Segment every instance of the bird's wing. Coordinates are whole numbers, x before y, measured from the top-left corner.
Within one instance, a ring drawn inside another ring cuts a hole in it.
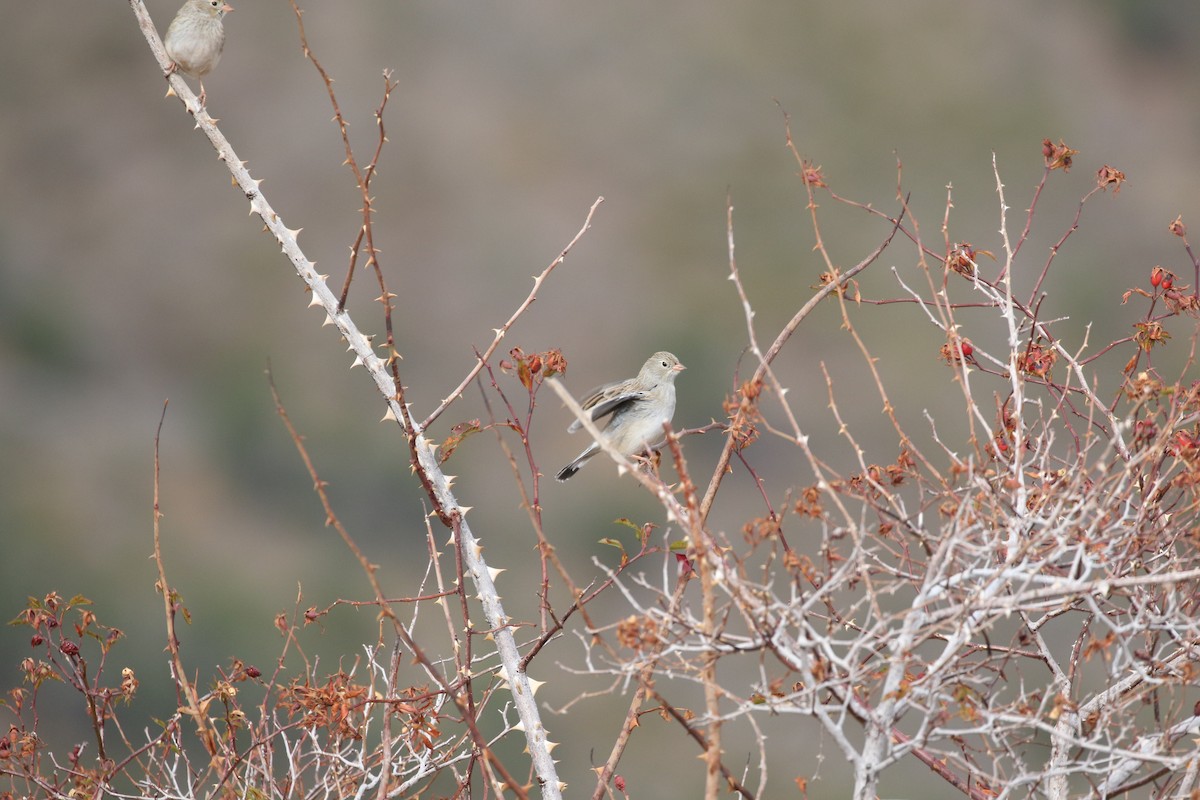
[[[633,390],[629,385],[632,381],[625,381],[601,387],[591,393],[581,404],[592,420],[598,422],[605,417],[612,414],[625,405],[645,397],[648,392],[637,390]],[[567,429],[570,434],[582,428],[582,423],[576,418]]]

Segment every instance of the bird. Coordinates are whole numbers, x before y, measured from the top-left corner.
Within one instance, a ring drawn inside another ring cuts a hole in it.
[[[202,79],[215,68],[222,54],[225,38],[223,15],[234,10],[225,0],[186,0],[169,26],[164,41],[165,49],[172,62],[167,74],[171,74],[177,70],[200,80],[200,104],[205,105],[206,95]]]
[[[599,386],[588,394],[579,405],[597,425],[607,417],[602,433],[605,441],[626,456],[633,456],[650,450],[662,442],[664,437],[663,424],[671,421],[676,407],[675,378],[686,368],[671,352],[661,351],[651,356],[643,365],[636,377]],[[600,443],[594,442],[556,474],[557,481],[563,482],[576,474],[587,461],[600,451]],[[568,433],[573,433],[582,427],[582,422],[577,418],[568,428]]]

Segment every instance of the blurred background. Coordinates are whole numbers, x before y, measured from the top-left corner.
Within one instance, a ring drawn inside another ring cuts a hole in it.
[[[784,110],[801,154],[817,163],[838,194],[894,213],[898,160],[924,242],[940,253],[948,184],[954,187],[949,237],[1001,254],[993,154],[1006,187],[1010,236],[1018,234],[1042,170],[1041,139],[1061,139],[1080,151],[1070,174],[1053,174],[1016,272],[1026,293],[1105,163],[1128,174],[1120,194],[1093,197],[1051,274],[1044,318],[1069,317],[1058,329],[1071,348],[1121,338],[1145,308],[1119,299],[1157,264],[1192,274],[1170,221],[1196,222],[1200,136],[1195,38],[1200,6],[1123,1],[738,4],[708,0],[468,3],[375,1],[305,3],[308,41],[332,77],[361,162],[370,160],[385,68],[399,84],[385,113],[389,139],[375,184],[376,240],[396,304],[396,332],[410,401],[423,417],[456,383],[583,221],[596,197],[605,197],[588,232],[505,341],[529,352],[561,347],[572,391],[632,375],[653,350],[672,349],[689,368],[680,378],[677,428],[719,419],[748,337],[728,270],[725,200],[732,196],[738,260],[764,346],[809,296],[821,270],[804,190],[785,144]],[[177,100],[163,100],[166,85],[124,1],[28,4],[0,32],[0,508],[0,614],[11,620],[29,596],[86,594],[102,621],[127,632],[109,667],[135,666],[144,687],[133,713],[169,714],[163,623],[151,555],[152,442],[164,400],[170,399],[162,439],[162,496],[167,573],[194,616],[181,635],[185,661],[204,678],[235,656],[267,668],[281,652],[274,615],[370,595],[356,563],[329,529],[290,439],[274,413],[264,371],[269,365],[341,516],[395,596],[416,592],[425,555],[421,505],[396,428],[378,424],[384,404],[323,319]],[[223,61],[205,81],[210,111],[305,250],[340,287],[360,203],[323,84],[299,48],[295,18],[285,0],[234,0]],[[831,368],[843,412],[874,462],[891,463],[898,444],[858,354],[831,304],[803,325],[777,365],[814,446],[835,466],[853,463],[832,421],[820,364]],[[515,617],[535,618],[534,541],[505,461],[489,433],[469,439],[449,465],[493,565],[510,569],[500,586]],[[598,538],[629,535],[613,519],[667,524],[634,484],[598,460],[570,483],[542,482],[547,535],[582,583],[617,558]],[[854,312],[904,418],[923,434],[922,410],[961,419],[962,395],[936,354],[944,336],[908,304]],[[628,698],[603,697],[548,720],[565,779],[581,788],[609,748]],[[805,774],[815,796],[839,796],[842,757],[809,720],[792,718],[780,731],[771,797]],[[621,769],[643,796],[694,798],[701,775],[662,774],[667,751],[691,760],[695,746],[670,724],[647,716],[654,757],[636,740]],[[875,217],[822,200],[822,232],[838,267],[852,267],[888,232]],[[374,613],[339,609],[306,632],[306,646],[333,670],[375,637]],[[530,434],[541,471],[550,476],[586,443],[565,433],[568,414],[547,394]],[[813,480],[795,449],[767,438],[753,451],[774,501]],[[914,246],[899,239],[860,283],[870,297],[902,296],[890,267],[920,286]],[[763,508],[744,472],[730,477],[712,523],[733,536]],[[0,630],[0,684],[16,685],[29,631]],[[360,276],[350,308],[367,332],[381,332],[375,286]],[[912,766],[889,777],[894,795],[953,796]],[[716,434],[686,441],[690,466],[705,481],[722,442]],[[433,427],[432,437],[485,412],[474,388]],[[532,670],[542,679],[581,659],[567,642]],[[979,314],[969,337],[996,349],[1004,343],[993,315]],[[68,743],[88,738],[69,713],[47,727]],[[547,686],[550,706],[607,683]],[[160,32],[178,9],[176,0],[149,2]],[[743,763],[736,737],[727,747],[731,764]]]

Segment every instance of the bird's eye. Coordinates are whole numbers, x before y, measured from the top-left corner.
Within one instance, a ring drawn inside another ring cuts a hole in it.
[[[669,366],[668,362],[664,360],[664,361],[661,362],[661,366],[666,367],[668,367]]]

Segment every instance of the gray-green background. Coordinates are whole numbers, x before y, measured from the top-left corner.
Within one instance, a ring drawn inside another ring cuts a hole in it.
[[[586,236],[507,340],[529,351],[561,346],[570,360],[572,390],[631,374],[652,350],[670,348],[690,367],[681,378],[677,426],[718,418],[747,336],[727,269],[725,196],[733,196],[739,263],[767,341],[808,296],[821,268],[795,164],[784,146],[783,107],[802,153],[820,165],[839,194],[893,210],[898,158],[927,244],[939,250],[947,184],[954,184],[951,236],[999,253],[994,152],[1018,232],[1041,168],[1040,140],[1060,137],[1081,151],[1070,174],[1054,174],[1019,273],[1026,291],[1104,162],[1128,173],[1121,195],[1094,198],[1052,274],[1053,310],[1077,345],[1090,319],[1094,347],[1126,333],[1141,311],[1118,302],[1156,263],[1182,269],[1184,253],[1165,228],[1178,214],[1195,223],[1199,128],[1195,36],[1200,10],[1184,4],[1117,2],[736,3],[732,2],[307,2],[308,39],[332,76],[360,158],[369,159],[384,68],[399,82],[385,116],[390,139],[375,186],[377,243],[397,304],[396,333],[416,413],[427,412],[457,380],[581,223],[597,195],[606,198]],[[272,617],[299,607],[368,596],[356,564],[329,530],[291,443],[274,415],[263,372],[267,361],[343,517],[395,595],[413,592],[425,559],[420,505],[396,430],[377,424],[383,405],[319,315],[176,100],[162,100],[165,85],[126,3],[65,1],[11,9],[0,39],[0,617],[14,617],[28,594],[87,594],[103,621],[128,632],[111,666],[136,665],[144,687],[135,713],[169,714],[161,611],[150,554],[152,439],[164,399],[170,399],[162,446],[165,549],[171,577],[196,619],[182,634],[186,661],[203,676],[235,655],[268,668],[281,648]],[[228,20],[225,58],[207,83],[210,110],[309,255],[340,285],[360,205],[323,86],[299,49],[294,16],[284,0],[241,0]],[[819,363],[851,368],[839,381],[843,409],[880,464],[895,458],[895,433],[879,424],[879,401],[831,307],[802,327],[780,367],[795,406],[832,463],[848,458],[834,434]],[[595,540],[622,534],[615,517],[664,523],[634,485],[597,461],[572,483],[544,485],[547,534],[582,581],[616,555]],[[532,615],[534,582],[517,569],[536,560],[518,497],[492,438],[472,438],[450,468],[494,565],[512,569],[501,585],[516,614]],[[910,307],[863,311],[857,316],[910,421],[925,407],[961,416],[961,394],[935,356],[942,337]],[[667,759],[691,766],[695,748],[671,725],[649,716],[623,767],[639,796],[694,797],[700,769],[662,770]],[[548,719],[564,775],[580,792],[612,741],[625,696]],[[799,718],[777,732],[771,796],[787,796],[794,775],[821,773],[809,796],[839,796],[840,755]],[[880,223],[823,200],[828,243],[840,266],[851,266],[880,241]],[[373,636],[372,612],[339,610],[305,640],[330,668]],[[547,400],[533,434],[541,468],[550,474],[581,447],[557,402]],[[797,452],[766,440],[757,452],[773,497],[812,480]],[[864,285],[875,298],[901,295],[886,266],[915,279],[913,247],[898,241]],[[761,509],[741,474],[713,522],[733,534]],[[0,629],[0,687],[17,683],[28,631]],[[378,332],[376,289],[363,276],[351,304],[360,326]],[[899,796],[943,790],[916,767],[887,787]],[[720,442],[688,440],[691,465],[706,477]],[[551,679],[580,653],[567,643],[536,666]],[[476,390],[432,432],[483,413]],[[177,9],[173,0],[150,3],[161,31]],[[560,705],[579,688],[562,681],[543,699]],[[970,336],[999,345],[992,316]],[[86,738],[61,727],[62,742]]]

